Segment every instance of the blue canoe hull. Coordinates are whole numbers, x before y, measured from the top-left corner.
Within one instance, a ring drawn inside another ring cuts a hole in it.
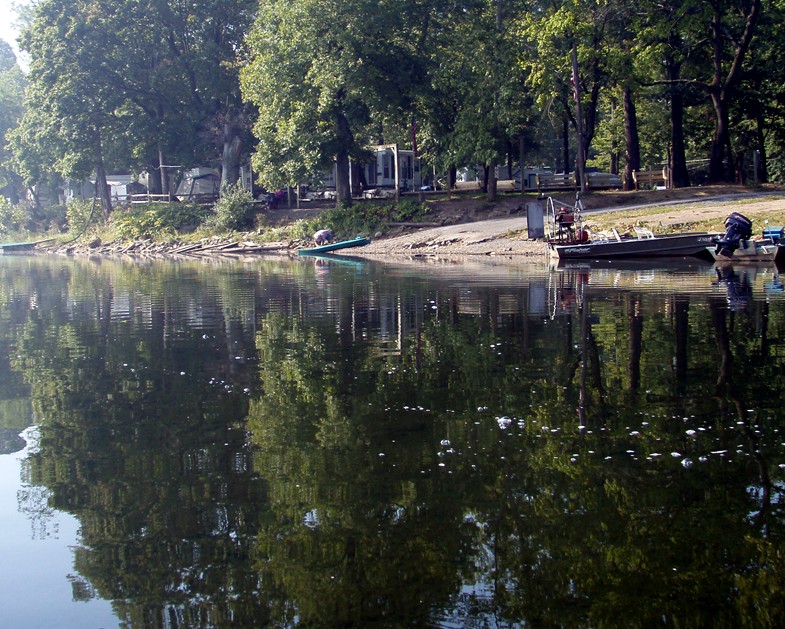
[[[370,243],[370,239],[359,237],[351,240],[342,241],[316,247],[303,249],[298,250],[298,255],[316,255],[331,252],[342,249],[363,246]]]

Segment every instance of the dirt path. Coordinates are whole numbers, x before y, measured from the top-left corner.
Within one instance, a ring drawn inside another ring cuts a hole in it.
[[[520,210],[516,215],[505,218],[497,218],[417,230],[395,236],[376,239],[369,246],[352,250],[351,255],[374,256],[439,256],[466,255],[547,256],[546,246],[542,240],[528,240],[525,211]],[[681,200],[672,205],[664,206],[660,203],[655,205],[663,209],[653,214],[648,209],[645,220],[651,225],[687,227],[698,219],[724,219],[731,211],[739,211],[755,220],[756,214],[776,212],[782,216],[779,224],[785,224],[785,198],[775,197],[769,199],[764,196],[755,202],[749,194],[730,195],[725,195],[704,199]],[[613,211],[625,211],[626,217],[636,209],[649,207],[654,204],[587,209],[583,217],[588,223],[601,221],[601,213]]]

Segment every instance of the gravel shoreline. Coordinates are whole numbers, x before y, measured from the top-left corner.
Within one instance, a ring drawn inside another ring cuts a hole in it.
[[[525,213],[518,207],[509,216],[455,223],[438,227],[410,228],[401,233],[374,238],[368,245],[335,252],[355,257],[382,258],[501,256],[508,258],[548,258],[548,247],[544,241],[529,239]],[[69,243],[39,248],[38,251],[70,256],[177,257],[245,257],[257,255],[296,255],[299,248],[312,245],[302,242],[282,242],[268,243],[254,241],[254,234],[246,234],[239,237],[216,237],[188,243],[181,242],[157,243],[150,240],[103,243],[97,240],[86,243]],[[747,193],[736,198],[696,199],[691,203],[682,202],[668,206],[658,206],[656,212],[646,214],[645,219],[649,224],[678,229],[686,227],[697,219],[722,219],[733,211],[740,211],[754,220],[757,214],[775,215],[780,224],[785,224],[785,199],[779,196],[767,198]],[[632,208],[599,208],[587,210],[583,218],[589,222],[596,221],[602,213],[623,211],[626,215]],[[763,228],[755,224],[755,232]]]

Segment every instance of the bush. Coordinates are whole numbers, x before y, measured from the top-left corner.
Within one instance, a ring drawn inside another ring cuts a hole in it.
[[[322,227],[321,219],[300,219],[288,225],[268,228],[263,231],[262,240],[268,242],[310,240],[315,232]]]
[[[41,210],[37,210],[27,202],[12,204],[6,197],[0,196],[0,234],[16,234],[41,233],[55,229],[60,230],[65,222],[65,208],[61,206],[52,206]]]
[[[207,222],[208,226],[220,230],[241,230],[252,226],[255,212],[251,193],[238,184],[228,184],[221,189],[221,196],[214,206],[214,214]]]
[[[13,205],[4,197],[0,194],[0,235],[4,235],[11,231],[13,226],[12,219],[12,211]]]
[[[342,207],[323,210],[318,217],[297,221],[285,227],[268,228],[264,231],[263,239],[267,241],[298,240],[310,240],[314,232],[323,228],[329,228],[338,240],[350,239],[360,235],[371,235],[379,231],[385,231],[387,221],[415,221],[427,215],[429,209],[427,205],[408,200],[395,204],[363,203],[348,207]]]
[[[81,234],[86,231],[90,223],[96,220],[96,218],[101,216],[101,206],[91,201],[79,200],[75,199],[68,202],[66,209],[66,222],[70,232],[75,235]]]
[[[351,238],[361,234],[369,235],[379,231],[386,231],[386,222],[416,221],[428,214],[429,209],[427,205],[410,200],[404,200],[397,203],[386,204],[370,203],[365,203],[350,207],[343,207],[327,210],[322,213],[322,222],[341,238]]]
[[[194,203],[152,203],[135,205],[127,210],[119,210],[112,213],[110,217],[110,223],[115,229],[119,237],[126,239],[136,239],[158,235],[174,235],[179,232],[195,229],[203,223],[209,214],[209,209]]]

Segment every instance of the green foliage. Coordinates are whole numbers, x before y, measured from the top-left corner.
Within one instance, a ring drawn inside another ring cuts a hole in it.
[[[21,199],[23,188],[20,184],[20,179],[12,163],[10,150],[7,146],[8,135],[11,130],[15,128],[21,116],[25,82],[24,75],[15,62],[15,57],[6,42],[0,40],[0,190]]]
[[[0,235],[6,234],[9,230],[9,228],[12,224],[12,215],[13,205],[4,197],[0,195]]]
[[[426,17],[431,8],[417,3],[390,4],[359,0],[299,0],[262,2],[255,28],[247,39],[249,58],[241,73],[242,96],[257,108],[258,114],[254,129],[258,142],[254,159],[255,171],[261,183],[270,188],[307,179],[330,167],[334,160],[338,163],[338,199],[348,190],[348,158],[362,153],[374,137],[378,137],[378,126],[372,131],[369,124],[411,109],[412,94],[427,76],[420,67],[424,57],[412,48],[422,37],[415,27],[420,21],[408,19],[411,13]]]
[[[108,171],[125,172],[134,167],[148,168],[162,157],[170,164],[193,165],[218,158],[216,147],[224,146],[223,129],[246,126],[239,90],[237,55],[257,7],[254,0],[198,0],[184,4],[168,0],[146,4],[129,0],[98,0],[88,3],[75,3],[68,0],[43,0],[36,2],[33,20],[21,35],[21,43],[30,58],[29,89],[26,94],[27,108],[15,137],[14,150],[28,180],[36,181],[43,169],[84,178],[104,162]]]
[[[268,228],[263,231],[262,236],[262,240],[269,242],[273,242],[306,240],[310,240],[315,232],[323,226],[321,219],[317,218],[311,219],[302,219],[289,224],[285,226]]]
[[[101,209],[95,202],[75,199],[67,203],[66,212],[66,221],[70,232],[75,235],[80,234],[87,231],[89,225],[94,223],[101,215]]]
[[[0,234],[26,233],[42,233],[54,230],[59,232],[66,222],[64,206],[52,206],[41,209],[37,209],[26,202],[14,204],[4,197],[0,195]]]
[[[208,227],[224,230],[241,230],[252,226],[255,212],[252,194],[238,183],[225,185],[221,190],[221,195],[214,207],[214,213],[207,222]]]
[[[119,237],[126,239],[134,239],[162,235],[170,235],[194,229],[203,223],[209,214],[209,209],[197,204],[187,203],[153,203],[133,206],[128,210],[114,212],[110,217],[110,222]]]
[[[310,240],[316,230],[329,228],[339,240],[353,238],[359,235],[369,235],[386,231],[388,222],[415,222],[427,216],[429,212],[428,205],[409,200],[404,200],[398,203],[361,203],[348,207],[344,206],[324,210],[315,218],[298,220],[284,227],[266,228],[261,236],[265,241]]]
[[[384,204],[365,204],[349,207],[344,206],[324,211],[321,217],[322,225],[329,227],[338,238],[352,238],[360,234],[370,235],[378,231],[387,231],[386,222],[415,221],[420,219],[428,213],[428,206],[412,201],[404,200],[398,203]]]

